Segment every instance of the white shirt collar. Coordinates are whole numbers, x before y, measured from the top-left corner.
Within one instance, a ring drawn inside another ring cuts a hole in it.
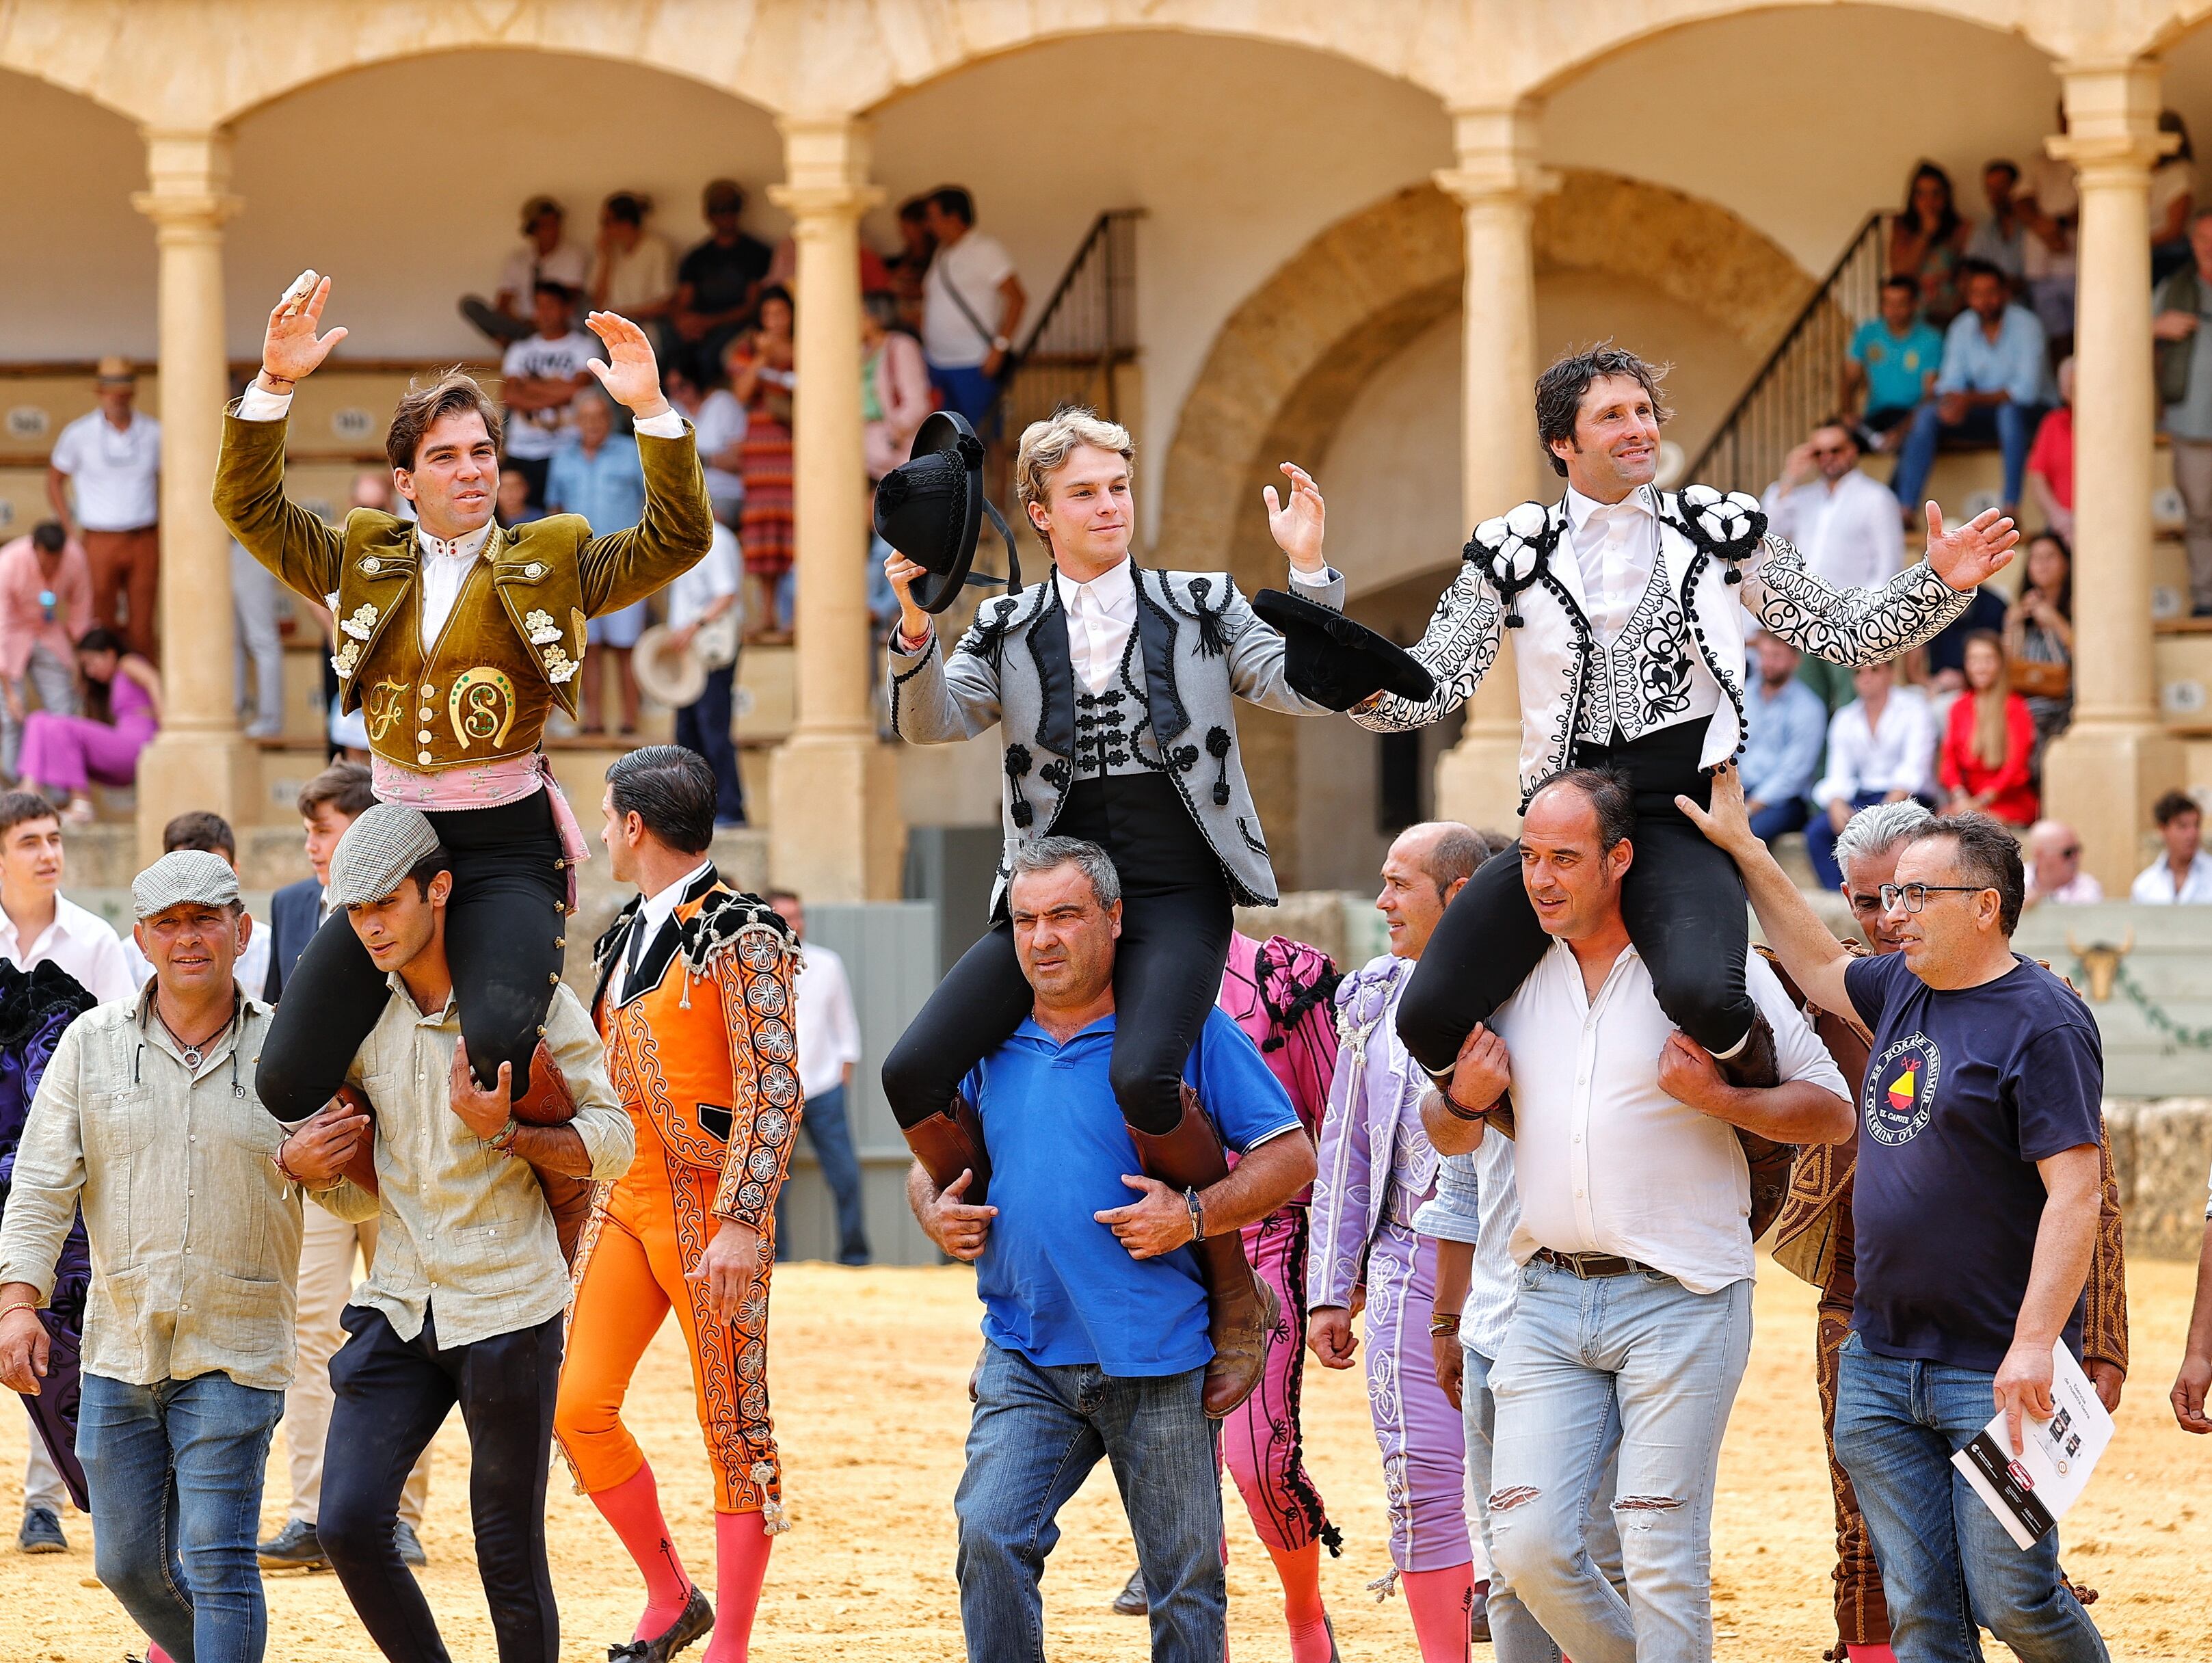
[[[1650,518],[1654,513],[1647,488],[1637,488],[1618,504],[1603,504],[1588,497],[1570,485],[1565,495],[1566,510],[1571,528],[1578,538],[1593,517],[1613,517],[1624,512],[1636,512]]]
[[[424,555],[465,561],[472,560],[482,553],[495,525],[495,519],[488,519],[483,525],[458,539],[447,540],[440,538],[429,533],[417,522],[415,526],[415,534]]]
[[[1062,605],[1072,613],[1079,610],[1095,610],[1109,616],[1134,620],[1136,602],[1133,563],[1126,557],[1111,568],[1086,583],[1079,583],[1056,570],[1055,578]]]
[[[703,875],[711,871],[713,864],[710,855],[683,877],[643,899],[641,907],[638,922],[639,927],[646,931],[648,941],[679,904],[686,890]]]

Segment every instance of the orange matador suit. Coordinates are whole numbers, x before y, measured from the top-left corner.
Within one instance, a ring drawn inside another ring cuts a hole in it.
[[[799,942],[763,901],[726,887],[711,868],[696,879],[654,940],[643,944],[637,972],[619,1003],[609,999],[611,974],[624,959],[641,900],[634,898],[594,949],[599,981],[592,1005],[615,1091],[635,1122],[638,1155],[623,1179],[599,1186],[575,1256],[572,1310],[556,1411],[556,1435],[581,1490],[594,1495],[629,1481],[645,1458],[619,1416],[634,1368],[672,1306],[685,1336],[720,1514],[760,1511],[767,1534],[787,1527],[766,1382],[766,1339],[774,1210],[802,1111],[793,1021]],[[687,1280],[723,1218],[757,1229],[766,1249],[757,1286],[728,1327],[714,1326],[704,1286]]]

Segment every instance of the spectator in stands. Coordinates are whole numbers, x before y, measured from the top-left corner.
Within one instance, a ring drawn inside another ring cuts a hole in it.
[[[597,337],[575,325],[574,291],[550,280],[540,282],[534,296],[535,335],[508,346],[501,365],[501,398],[506,408],[503,445],[506,462],[519,468],[531,483],[532,501],[543,506],[550,459],[574,430],[574,410],[577,395],[593,384],[586,365],[601,351]]]
[[[159,560],[159,484],[161,428],[154,418],[135,410],[136,372],[125,358],[102,357],[96,370],[98,408],[66,425],[56,440],[50,458],[46,484],[49,502],[68,532],[83,546],[90,569],[94,621],[119,633],[143,659],[155,658]]]
[[[510,462],[501,465],[495,499],[495,515],[501,525],[508,529],[544,518],[544,511],[532,502],[531,482],[527,475],[519,467]]]
[[[929,231],[928,197],[917,196],[901,204],[897,215],[902,249],[886,262],[891,288],[899,300],[899,325],[919,338],[923,326],[925,313],[925,278],[937,246]]]
[[[1947,327],[1962,307],[1959,270],[1971,232],[1970,223],[1957,210],[1953,185],[1947,172],[1931,161],[1922,161],[1912,173],[1904,209],[1891,222],[1888,269],[1891,275],[1911,277],[1917,284],[1921,312],[1939,329]]]
[[[791,294],[779,287],[761,292],[757,327],[732,343],[728,364],[732,392],[744,410],[748,425],[740,447],[744,491],[738,531],[746,574],[758,599],[746,607],[751,640],[788,640],[795,600],[793,402],[795,385],[794,313]]]
[[[230,547],[231,591],[234,606],[234,676],[235,707],[247,718],[245,733],[250,738],[274,737],[282,732],[283,644],[279,628],[276,579],[234,539]],[[249,664],[252,689],[249,695]]]
[[[564,240],[565,216],[561,203],[548,195],[530,197],[520,210],[522,242],[503,264],[494,299],[489,304],[472,294],[460,301],[460,313],[488,337],[503,346],[529,338],[537,330],[534,308],[538,286],[547,282],[559,284],[574,294],[583,292],[589,271],[589,255],[580,244]]]
[[[1966,246],[1966,256],[1996,268],[2005,275],[2016,296],[2024,293],[2025,244],[2028,230],[2014,197],[2021,175],[2017,163],[1999,158],[1986,163],[1982,175],[1990,215],[1976,228]]]
[[[1826,774],[1813,788],[1814,803],[1820,810],[1805,828],[1808,852],[1821,889],[1835,889],[1843,877],[1832,854],[1835,841],[1855,811],[1875,804],[1916,798],[1934,807],[1935,793],[1931,769],[1936,739],[1927,700],[1918,689],[1897,686],[1895,665],[1887,662],[1857,667],[1853,678],[1859,698],[1837,713],[1829,724]]]
[[[2033,724],[2025,700],[2011,689],[2002,639],[1993,632],[1978,631],[1966,641],[1965,654],[1966,691],[1951,705],[1939,754],[1939,778],[1948,794],[1946,814],[1979,810],[2017,828],[2033,824],[2040,810],[2033,771],[2035,743]]]
[[[2002,631],[2008,611],[2002,592],[1991,585],[1978,587],[1965,611],[1932,638],[1923,650],[1926,676],[1929,686],[1939,698],[1961,691],[1966,685],[1964,665],[1966,642],[1972,634],[1983,631]]]
[[[2152,811],[2165,847],[2161,856],[2134,880],[2130,899],[2138,904],[2212,904],[2212,857],[2201,847],[2202,813],[2196,798],[2180,790],[2169,790],[2154,803]]]
[[[790,289],[796,282],[799,271],[796,239],[787,233],[775,244],[763,288],[780,286]],[[862,294],[890,287],[890,267],[882,255],[864,240],[858,244],[858,288]]]
[[[748,427],[744,407],[726,386],[716,385],[708,391],[686,371],[672,366],[664,371],[664,387],[668,398],[694,425],[696,445],[716,520],[735,532],[739,525],[744,499],[743,446]]]
[[[2038,145],[2030,156],[2014,199],[2031,234],[2022,252],[2028,300],[2057,352],[2069,352],[2073,337],[2075,280],[2075,234],[2080,209],[2073,164],[2048,155],[2045,145]],[[2063,100],[2057,109],[2059,137],[2068,130]]]
[[[675,711],[674,743],[697,753],[708,763],[716,781],[715,823],[720,827],[743,826],[747,819],[732,726],[736,655],[718,664],[719,652],[704,656],[708,666],[705,687],[698,700]],[[678,646],[690,646],[702,628],[741,607],[742,561],[736,533],[718,519],[708,551],[696,564],[671,581],[666,589],[668,628]]]
[[[870,486],[909,458],[914,435],[933,407],[929,374],[918,343],[899,327],[897,296],[885,288],[864,294],[860,330],[863,360],[863,442]]]
[[[795,992],[800,1077],[805,1110],[799,1119],[834,1199],[838,1223],[838,1263],[855,1266],[866,1265],[872,1258],[863,1213],[861,1174],[850,1126],[848,1090],[861,1054],[860,1035],[848,978],[841,955],[807,938],[804,903],[793,891],[775,889],[767,898],[806,947]],[[780,1193],[777,1237],[783,1237]]]
[[[726,345],[738,335],[754,308],[773,258],[771,248],[740,228],[745,196],[738,184],[726,179],[712,181],[705,189],[702,210],[712,230],[708,238],[686,252],[677,271],[677,293],[670,317],[678,347],[667,355],[703,387],[719,383]]]
[[[1906,422],[1931,393],[1942,357],[1943,335],[1919,314],[1919,285],[1911,276],[1897,275],[1886,279],[1880,292],[1880,317],[1862,322],[1853,337],[1842,372],[1842,402],[1844,411],[1859,410],[1858,428],[1875,448],[1889,448],[1892,431]]]
[[[270,970],[266,998],[277,1000],[303,950],[329,914],[325,895],[330,858],[344,830],[374,802],[371,770],[362,763],[336,762],[302,786],[296,798],[312,876],[277,889],[271,899]]]
[[[2104,891],[2095,877],[2081,870],[2082,849],[2078,834],[2069,825],[2053,819],[2042,819],[2032,825],[2024,845],[2028,865],[2026,878],[2026,904],[2032,906],[2045,900],[2054,904],[2094,904],[2104,901]]]
[[[2026,486],[2045,525],[2070,540],[2074,534],[2073,501],[2074,483],[2074,414],[2072,405],[2075,379],[2075,361],[2070,355],[2060,362],[2055,375],[2058,402],[2045,413],[2038,425],[2027,459]]]
[[[666,316],[673,307],[676,285],[674,252],[665,239],[644,228],[651,208],[651,199],[634,191],[620,191],[609,196],[603,203],[588,287],[592,308],[612,311],[644,325]]]
[[[2194,194],[2193,149],[2185,122],[2179,112],[2169,109],[2160,112],[2159,131],[2178,137],[2178,149],[2160,160],[2150,178],[2148,204],[2150,231],[2153,282],[2157,284],[2190,264],[2192,252],[2188,234]]]
[[[1856,438],[1843,418],[1833,418],[1815,428],[1805,442],[1788,453],[1780,478],[1768,488],[1764,503],[1772,530],[1802,552],[1808,570],[1837,587],[1880,587],[1905,566],[1903,533],[1895,499],[1885,487],[1861,470]]]
[[[594,385],[574,397],[572,430],[549,462],[545,499],[550,513],[581,514],[597,536],[637,525],[643,513],[644,485],[641,458],[634,438],[614,431],[614,408],[602,390]],[[613,660],[622,702],[621,735],[634,737],[639,727],[640,698],[631,654],[647,621],[647,602],[642,601],[590,620],[586,640]],[[583,676],[583,732],[605,731],[602,707],[604,667],[586,658]]]
[[[2016,516],[2031,438],[2046,395],[2045,337],[2033,313],[2011,300],[2009,285],[2001,271],[1977,261],[1964,270],[1968,310],[1952,323],[1947,333],[1942,367],[1937,377],[1935,402],[1918,410],[1899,456],[1894,489],[1907,520],[1917,515],[1940,440],[2000,446],[2003,459],[2002,508]]]
[[[1808,799],[1818,774],[1828,719],[1826,706],[1817,693],[1796,677],[1801,658],[1798,648],[1763,629],[1752,638],[1759,672],[1744,701],[1746,738],[1740,762],[1747,806],[1755,834],[1768,843],[1805,825],[1811,811]]]
[[[2193,259],[2173,272],[2160,287],[2153,301],[2155,373],[2171,448],[2173,480],[2185,508],[2185,536],[2190,574],[2192,616],[2212,616],[2212,332],[2201,326],[2212,312],[2212,209],[2197,215],[2189,234]]]
[[[228,821],[212,811],[190,810],[172,818],[163,829],[163,853],[186,848],[216,853],[236,875],[238,864],[235,833]],[[270,1002],[276,996],[271,984],[272,941],[264,922],[247,914],[249,934],[235,961],[234,974],[247,996]],[[140,950],[134,937],[125,940],[125,952],[131,963],[134,984],[141,988],[153,974],[153,967]]]
[[[991,407],[1027,302],[1025,292],[1007,252],[994,238],[975,230],[975,213],[971,195],[963,188],[947,185],[927,197],[927,228],[937,248],[924,280],[924,319],[921,340],[932,380],[945,405],[981,427]]]
[[[2020,597],[2005,615],[2004,640],[2014,684],[2026,699],[2037,737],[2037,765],[2039,770],[2043,746],[2069,726],[2072,711],[2071,665],[2074,637],[2071,619],[2071,559],[2069,545],[2057,531],[2045,530],[2029,540]]]
[[[73,673],[74,644],[92,625],[91,581],[87,556],[57,519],[36,525],[31,533],[0,546],[0,779],[15,780],[22,726],[34,690],[41,709],[73,715],[78,708]]]
[[[26,722],[20,760],[21,780],[30,787],[67,797],[63,820],[74,824],[88,824],[95,816],[88,789],[93,781],[119,787],[134,785],[138,756],[157,731],[161,716],[159,673],[112,631],[97,625],[79,640],[76,657],[86,689],[85,715],[61,715],[42,711],[30,713]]]

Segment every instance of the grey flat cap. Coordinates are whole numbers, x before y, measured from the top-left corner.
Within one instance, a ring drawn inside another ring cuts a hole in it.
[[[178,905],[227,907],[239,902],[240,894],[236,877],[229,864],[209,850],[179,850],[170,852],[138,875],[131,885],[135,917],[143,920]]]
[[[370,807],[348,827],[332,855],[329,865],[329,901],[333,908],[374,902],[391,894],[416,865],[441,846],[436,832],[422,811],[405,804],[379,803]]]

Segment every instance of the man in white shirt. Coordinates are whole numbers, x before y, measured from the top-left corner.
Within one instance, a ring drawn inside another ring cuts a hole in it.
[[[565,215],[559,201],[540,194],[526,202],[520,215],[523,240],[503,264],[494,300],[489,304],[476,295],[465,296],[459,304],[462,314],[493,341],[504,346],[528,338],[533,331],[532,307],[538,283],[550,280],[581,293],[592,270],[589,252],[580,244],[564,239]]]
[[[531,480],[533,506],[544,507],[546,482],[551,458],[574,429],[575,396],[593,383],[586,366],[600,353],[599,341],[574,324],[574,290],[550,280],[540,280],[532,301],[537,333],[508,347],[502,359],[501,397],[505,408],[504,458]]]
[[[972,196],[963,188],[945,186],[927,198],[927,223],[938,247],[924,277],[923,348],[932,384],[942,395],[942,403],[980,428],[994,398],[1026,306],[1026,294],[1009,255],[998,240],[974,230],[975,215]]]
[[[1860,452],[1852,430],[1842,422],[1820,425],[1785,460],[1781,477],[1771,485],[1763,501],[1771,531],[1797,546],[1810,574],[1838,588],[1875,587],[1886,582],[1905,567],[1902,525],[1893,494],[1859,469]]]
[[[158,513],[161,428],[155,418],[134,411],[135,372],[129,360],[112,355],[100,359],[97,370],[98,409],[69,423],[58,436],[50,457],[46,483],[48,500],[67,531],[84,546],[92,575],[95,620],[123,634],[131,651],[155,660],[159,559]]]
[[[2166,848],[2160,858],[2137,877],[2131,886],[2130,900],[2140,905],[2212,904],[2212,858],[2201,848],[2202,811],[2198,804],[2189,793],[2177,790],[2165,792],[2154,805],[2153,813]]]
[[[1747,1219],[1750,1184],[1737,1128],[1784,1144],[1842,1142],[1854,1115],[1840,1072],[1763,961],[1747,954],[1747,985],[1774,1031],[1779,1084],[1760,1089],[1729,1085],[1711,1056],[1668,1022],[1620,911],[1620,884],[1632,861],[1633,795],[1617,774],[1575,768],[1538,788],[1524,816],[1520,858],[1524,885],[1551,944],[1537,968],[1462,1051],[1440,1107],[1464,1120],[1498,1110],[1509,1088],[1522,1217],[1510,1248],[1521,1269],[1513,1320],[1498,1360],[1491,1544],[1498,1567],[1542,1628],[1580,1663],[1694,1663],[1712,1656],[1709,1533],[1720,1443],[1750,1350],[1754,1255]],[[1615,1499],[1627,1593],[1625,1602],[1593,1563],[1584,1528],[1604,1443],[1621,1429]]]
[[[831,949],[808,941],[803,901],[794,891],[770,890],[768,901],[805,946],[796,990],[799,1061],[805,1110],[800,1120],[835,1200],[839,1231],[838,1261],[846,1265],[865,1265],[872,1259],[865,1225],[860,1171],[849,1122],[847,1092],[861,1053],[859,1024],[842,958]],[[778,1239],[780,1251],[783,1231],[779,1216]]]
[[[704,757],[716,779],[715,823],[719,827],[743,827],[747,818],[732,731],[733,690],[742,612],[740,596],[742,559],[735,531],[717,518],[708,553],[696,565],[671,581],[666,590],[668,628],[677,646],[689,646],[698,638],[702,628],[737,614],[717,636],[726,640],[730,657],[720,662],[721,646],[702,657],[708,666],[705,686],[698,700],[675,711],[674,743]],[[714,470],[706,470],[711,488]]]
[[[716,521],[735,532],[738,527],[745,493],[742,472],[742,446],[749,430],[749,419],[744,406],[726,385],[704,390],[683,367],[672,364],[664,372],[664,388],[672,404],[690,420]]]
[[[1829,725],[1826,773],[1813,789],[1814,802],[1820,810],[1806,828],[1807,850],[1821,887],[1832,889],[1841,886],[1842,876],[1833,857],[1834,841],[1854,812],[1875,804],[1917,798],[1934,803],[1933,766],[1937,732],[1926,698],[1917,688],[1896,686],[1893,664],[1862,666],[1853,673],[1858,699],[1838,712]]]
[[[2026,840],[2027,871],[2025,904],[2030,907],[2042,901],[2069,905],[2100,903],[2106,897],[2097,877],[2081,870],[2082,848],[2079,835],[2070,826],[2050,818],[2035,822]]]

